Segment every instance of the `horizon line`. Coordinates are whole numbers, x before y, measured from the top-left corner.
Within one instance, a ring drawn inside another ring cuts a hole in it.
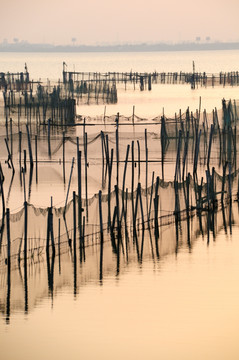
[[[74,44],[64,45],[60,45],[36,43],[21,42],[13,43],[0,43],[0,52],[143,52],[170,51],[194,51],[217,50],[239,50],[239,41],[229,42],[224,42],[220,41],[214,42],[196,42],[190,41],[192,42],[168,43],[145,43],[147,42],[137,43],[112,44],[90,45],[78,45]]]

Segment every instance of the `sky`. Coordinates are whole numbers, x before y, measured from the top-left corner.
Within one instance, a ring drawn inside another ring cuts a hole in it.
[[[238,21],[239,7],[239,0],[158,0],[120,0],[119,2],[111,0],[42,0],[38,1],[32,0],[10,0],[1,2],[0,41],[27,41],[31,43],[70,44],[106,44],[152,42],[173,42],[195,41],[196,37],[200,37],[200,41],[205,43],[206,37],[210,37],[211,41],[239,41]],[[77,40],[72,41],[73,37]]]

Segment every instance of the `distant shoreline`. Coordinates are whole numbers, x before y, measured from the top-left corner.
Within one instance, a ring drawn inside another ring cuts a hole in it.
[[[64,52],[68,53],[99,52],[160,52],[183,51],[201,51],[224,50],[239,50],[239,42],[224,43],[222,42],[216,42],[212,43],[190,43],[168,44],[163,43],[155,44],[138,44],[108,45],[60,45],[40,44],[18,43],[0,43],[0,52],[42,52],[57,53]]]

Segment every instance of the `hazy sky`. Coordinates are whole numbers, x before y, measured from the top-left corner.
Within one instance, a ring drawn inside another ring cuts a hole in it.
[[[128,42],[157,42],[166,41],[173,42],[193,40],[198,36],[204,41],[207,35],[213,40],[219,40],[228,41],[239,40],[238,22],[239,8],[239,0],[159,0],[122,0],[118,1],[108,0],[42,0],[38,1],[32,0],[10,0],[1,2],[0,41],[6,39],[11,43],[14,38],[30,42],[62,44],[72,44],[72,38],[76,37],[76,44],[86,44]]]

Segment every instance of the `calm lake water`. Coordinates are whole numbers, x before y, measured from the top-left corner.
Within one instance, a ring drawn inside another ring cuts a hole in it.
[[[200,72],[214,73],[233,71],[237,71],[238,64],[239,50],[231,51],[180,52],[126,53],[78,53],[74,54],[60,53],[53,54],[47,53],[42,54],[34,53],[0,53],[0,65],[1,71],[9,72],[13,71],[24,71],[24,65],[26,62],[30,73],[31,79],[46,81],[46,79],[55,80],[62,79],[63,61],[67,64],[67,71],[100,72],[106,72],[110,71],[114,72],[151,72],[155,71],[162,72],[192,72],[192,62],[195,61],[195,71]],[[225,99],[238,98],[238,89],[229,87],[200,88],[192,91],[190,86],[171,86],[165,85],[159,87],[153,86],[152,91],[148,92],[132,91],[120,92],[117,105],[107,105],[107,115],[115,114],[118,112],[127,116],[132,115],[132,108],[135,104],[136,115],[151,117],[161,114],[164,107],[165,114],[172,115],[181,108],[184,112],[189,105],[191,110],[195,111],[199,105],[199,98],[201,95],[202,101],[202,109],[206,108],[210,112],[214,107],[221,108],[221,101],[224,96]],[[78,110],[78,114],[89,115],[99,115],[104,113],[104,106],[81,106]]]
[[[99,237],[88,237],[84,257],[78,250],[75,255],[72,248],[63,243],[61,253],[47,261],[44,251],[34,255],[25,266],[16,259],[9,276],[2,248],[0,267],[0,337],[1,359],[7,360],[36,359],[164,359],[239,359],[238,335],[239,327],[239,289],[237,285],[239,273],[239,232],[238,203],[233,201],[231,207],[220,208],[213,214],[203,213],[201,218],[193,212],[189,220],[184,217],[177,228],[172,216],[161,220],[158,239],[148,229],[135,241],[131,236],[128,244],[124,242],[119,256],[109,238],[105,237],[103,265],[100,261]],[[216,52],[99,54],[0,54],[0,71],[23,71],[26,61],[31,78],[56,80],[61,77],[63,60],[67,63],[68,70],[105,72],[110,71],[192,71],[192,60],[196,65],[196,70],[212,73],[238,70],[239,51]],[[128,89],[119,89],[117,104],[107,106],[107,115],[119,113],[130,116],[134,105],[138,116],[151,118],[164,112],[172,116],[181,108],[184,113],[188,105],[194,112],[198,107],[200,95],[202,99],[202,107],[209,113],[216,107],[221,110],[221,98],[235,99],[239,97],[238,87],[199,88],[193,91],[189,85],[154,85],[151,92]],[[63,206],[67,190],[62,181],[61,149],[53,155],[54,164],[40,163],[38,184],[34,172],[31,188],[29,170],[26,179],[31,192],[28,199],[34,206],[29,211],[29,237],[45,237],[47,219],[46,208],[50,203],[50,196],[53,195],[55,207]],[[23,235],[23,215],[19,211],[23,202],[23,188],[20,184],[20,175],[17,169],[11,190],[11,173],[4,161],[7,157],[4,141],[4,126],[1,130],[0,158],[5,176],[4,188],[11,214],[13,249]],[[89,148],[89,199],[102,188],[101,171],[101,144],[95,140]],[[144,138],[144,126],[141,130],[127,129],[120,130],[120,144],[124,159],[126,146],[133,139],[143,144]],[[169,183],[167,188],[160,188],[160,215],[167,215],[174,204],[174,194]],[[166,157],[163,180],[168,181],[173,179],[177,146],[171,141]],[[161,155],[159,148],[159,129],[155,126],[148,129],[148,137],[150,158],[159,159]],[[105,110],[103,105],[79,105],[77,109],[78,115],[101,116]],[[102,125],[88,131],[93,140],[101,128],[109,133],[111,147],[115,145],[114,128]],[[75,143],[68,141],[67,146],[67,183],[69,178],[72,156],[75,156]],[[98,200],[91,200],[90,226],[98,224]],[[218,145],[215,141],[212,150],[212,163],[220,175],[223,169],[218,160]],[[163,175],[161,165],[156,162],[149,165],[149,186],[153,170],[161,179]],[[39,160],[47,160],[47,142],[43,139],[39,143]],[[206,174],[202,148],[199,163],[199,174]],[[82,129],[70,131],[71,140],[78,135],[82,141]],[[58,148],[61,134],[56,134],[52,143],[52,149]],[[141,186],[145,188],[145,165],[141,165]],[[70,192],[77,189],[77,177],[74,171]],[[13,148],[17,154],[18,138],[14,138]],[[126,178],[126,186],[130,188],[130,172]],[[233,196],[237,190],[237,179],[235,178]],[[120,179],[123,173],[123,164],[120,168]],[[107,219],[107,213],[103,207],[103,214]],[[57,238],[57,223],[54,231]],[[23,143],[27,149],[26,137]],[[72,239],[72,225],[69,233]],[[18,154],[13,160],[18,162]],[[142,150],[142,159],[146,155]],[[114,169],[113,178],[117,177]]]

